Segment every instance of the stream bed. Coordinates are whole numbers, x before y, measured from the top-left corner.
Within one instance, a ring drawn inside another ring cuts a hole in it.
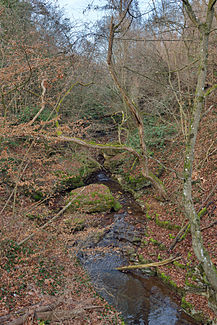
[[[87,246],[79,249],[78,256],[79,260],[86,270],[90,277],[93,284],[100,295],[108,301],[117,311],[121,312],[125,324],[141,324],[158,325],[199,324],[185,313],[178,304],[178,299],[175,293],[169,288],[156,276],[151,275],[147,273],[145,274],[140,271],[122,272],[115,270],[116,267],[127,265],[129,264],[125,252],[135,248],[137,238],[141,237],[139,231],[131,224],[126,221],[129,208],[134,217],[144,219],[144,213],[140,207],[129,193],[124,193],[119,184],[108,176],[104,171],[100,171],[92,176],[88,181],[88,184],[93,183],[99,183],[108,186],[113,193],[119,193],[119,202],[122,204],[124,212],[120,213],[113,213],[113,221],[110,227],[98,241],[93,243],[89,242]]]

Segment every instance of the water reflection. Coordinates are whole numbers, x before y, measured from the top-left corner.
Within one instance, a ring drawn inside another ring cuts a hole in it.
[[[92,255],[86,256],[82,262],[89,273],[92,281],[95,285],[98,292],[111,304],[119,311],[122,313],[125,323],[129,325],[147,325],[178,325],[197,324],[190,317],[182,312],[171,293],[159,280],[157,277],[145,277],[139,274],[125,273],[114,270],[114,268],[124,263],[122,256],[117,253],[112,254],[103,254],[95,256]]]
[[[114,214],[114,222],[108,231],[97,245],[100,249],[105,248],[107,253],[91,250],[81,249],[79,258],[89,274],[93,283],[100,295],[104,298],[119,311],[122,313],[126,325],[196,325],[197,323],[180,309],[173,293],[156,277],[146,277],[138,273],[125,273],[114,270],[116,267],[129,264],[124,256],[114,249],[122,250],[127,245],[132,245],[134,236],[139,237],[139,233],[137,233],[133,225],[129,225],[124,218],[127,216],[127,206],[131,208],[134,214],[142,217],[143,212],[130,194],[122,192],[120,185],[116,182],[108,177],[105,172],[101,171],[88,180],[88,183],[102,183],[107,185],[111,191],[121,193],[119,200],[123,206],[125,213]]]
[[[172,302],[170,298],[166,296],[166,297],[162,295],[161,291],[155,286],[151,288],[150,301],[150,309],[148,317],[148,320],[150,325],[154,325],[158,324],[167,325],[168,323],[168,318],[170,322],[170,325],[175,325],[178,319],[177,314],[177,305],[173,302]]]

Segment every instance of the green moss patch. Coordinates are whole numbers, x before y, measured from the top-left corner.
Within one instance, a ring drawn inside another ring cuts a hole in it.
[[[74,160],[76,158],[72,158],[71,164],[69,160],[64,160],[61,162],[62,168],[61,170],[56,170],[54,175],[58,178],[57,179],[56,191],[65,191],[69,189],[73,190],[74,189],[84,186],[84,180],[91,174],[99,168],[97,162],[92,161],[85,157],[86,156],[81,156],[81,158],[78,157],[79,161],[81,165],[80,167],[73,168]]]
[[[140,175],[141,176],[130,176],[132,175],[128,176],[128,180],[127,180],[129,185],[133,190],[138,191],[145,187],[147,187],[151,185],[151,182],[147,180],[144,176]]]
[[[74,198],[75,198],[70,207],[69,208],[70,211],[75,211],[77,210],[89,213],[100,212],[104,212],[112,210],[118,211],[121,207],[121,204],[114,198],[109,189],[107,186],[99,184],[91,184],[80,189],[76,189],[70,192],[70,196],[68,201],[70,201]]]

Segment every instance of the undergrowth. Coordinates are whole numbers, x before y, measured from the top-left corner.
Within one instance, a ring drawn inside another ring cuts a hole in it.
[[[52,295],[56,295],[59,291],[63,282],[63,267],[57,264],[54,257],[46,257],[35,247],[34,249],[28,245],[20,246],[14,240],[4,240],[0,242],[0,249],[1,263],[0,265],[2,277],[1,279],[0,300],[4,302],[11,311],[19,298],[25,298],[27,288],[29,287],[28,293],[34,287],[41,291],[41,293]]]
[[[145,141],[147,146],[149,147],[162,148],[165,146],[166,138],[175,134],[176,132],[175,125],[163,124],[162,121],[159,121],[158,117],[154,116],[145,116],[143,120],[144,122]],[[128,144],[134,148],[139,149],[140,147],[138,130],[136,129],[129,137]]]

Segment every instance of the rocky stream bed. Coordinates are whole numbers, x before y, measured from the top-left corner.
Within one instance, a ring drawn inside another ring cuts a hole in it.
[[[118,267],[129,264],[129,259],[133,260],[134,253],[139,245],[142,235],[141,231],[136,229],[134,225],[128,222],[128,213],[129,209],[135,218],[145,223],[144,212],[129,193],[124,192],[118,183],[112,179],[103,171],[99,171],[88,178],[87,184],[94,183],[103,184],[107,186],[114,195],[118,196],[118,200],[122,206],[121,212],[112,212],[110,224],[100,237],[90,236],[88,240],[78,244],[79,248],[77,256],[89,275],[91,280],[99,294],[103,297],[122,314],[125,324],[148,324],[152,325],[185,324],[199,324],[183,311],[179,304],[179,300],[177,294],[160,280],[152,269],[147,269],[143,272],[139,270],[133,271],[121,272],[114,269]]]

